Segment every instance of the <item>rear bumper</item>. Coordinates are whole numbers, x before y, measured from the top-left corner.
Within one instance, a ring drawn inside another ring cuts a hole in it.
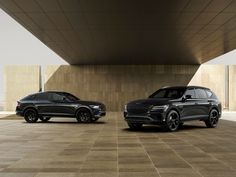
[[[21,116],[23,116],[23,111],[18,105],[16,108],[16,115]]]
[[[16,115],[21,116],[23,116],[23,111],[16,111]]]

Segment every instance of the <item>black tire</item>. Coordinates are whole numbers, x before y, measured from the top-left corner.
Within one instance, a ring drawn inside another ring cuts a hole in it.
[[[94,118],[93,117],[92,122],[95,122],[100,119],[98,118]]]
[[[77,121],[83,123],[88,123],[92,122],[92,116],[89,110],[87,109],[82,109],[77,112],[76,117]]]
[[[181,124],[179,115],[177,111],[173,110],[171,110],[168,114],[166,118],[166,120],[164,126],[166,130],[172,132],[177,131],[180,125]]]
[[[27,109],[24,114],[24,119],[27,120],[25,121],[29,123],[33,123],[37,122],[38,118],[37,111],[33,109]]]
[[[180,122],[179,127],[180,128],[182,128],[184,124],[184,122]]]
[[[38,118],[43,122],[47,122],[52,118],[47,116],[46,116],[42,116]]]
[[[216,109],[212,109],[209,114],[209,116],[207,120],[206,119],[205,123],[208,128],[215,128],[217,126],[219,118],[219,113]]]
[[[128,123],[129,128],[132,130],[137,130],[141,129],[143,124],[141,123]]]

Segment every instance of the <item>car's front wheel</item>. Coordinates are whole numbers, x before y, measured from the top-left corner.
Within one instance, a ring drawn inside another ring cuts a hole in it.
[[[179,115],[177,111],[173,110],[171,110],[168,114],[166,118],[165,125],[164,125],[166,130],[169,131],[177,131],[180,125],[181,124]]]
[[[208,119],[205,121],[206,126],[209,128],[215,128],[217,126],[219,118],[219,114],[217,110],[216,109],[212,109],[210,112]]]
[[[95,122],[100,119],[98,118],[94,118],[93,117],[92,122]]]
[[[47,122],[52,118],[47,116],[46,116],[42,116],[38,118],[43,122]]]
[[[30,109],[26,110],[24,114],[24,118],[26,121],[26,122],[30,123],[34,123],[37,122],[38,118],[37,113],[34,109]]]
[[[138,130],[142,128],[142,123],[128,123],[129,128],[132,130]]]
[[[87,109],[82,109],[78,111],[76,117],[78,122],[86,123],[90,123],[92,120],[92,116],[89,110]]]

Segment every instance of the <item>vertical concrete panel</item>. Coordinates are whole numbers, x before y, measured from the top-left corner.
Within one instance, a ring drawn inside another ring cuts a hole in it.
[[[229,68],[229,110],[236,111],[236,65],[230,65]]]
[[[183,85],[187,85],[194,75],[199,66],[197,65],[128,65],[104,66],[102,65],[90,66],[59,66],[46,66],[46,75],[45,77],[47,81],[45,85],[45,90],[60,90],[70,92],[85,100],[92,100],[104,102],[106,104],[109,111],[121,111],[126,103],[131,100],[145,98],[158,89],[164,86]]]
[[[39,84],[39,70],[39,66],[6,66],[4,69],[4,77],[5,97],[6,101],[5,110],[8,111],[14,111],[16,106],[16,102],[23,97],[26,96],[31,93],[38,92],[40,87]]]
[[[201,65],[196,73],[190,82],[189,85],[195,85],[207,87],[209,88],[216,93],[217,97],[221,100],[223,108],[225,104],[225,69],[224,71],[225,67],[224,65]]]
[[[67,91],[72,93],[83,99],[90,100],[95,100],[104,102],[107,106],[109,111],[118,111],[122,110],[124,104],[133,99],[145,98],[146,97],[159,88],[163,86],[182,85],[198,85],[211,88],[217,95],[224,105],[225,96],[224,83],[224,65],[203,65],[200,67],[197,65],[150,65],[138,66],[134,65],[124,66],[95,66],[89,65],[91,66],[47,66],[45,69],[45,90],[58,90]],[[7,101],[5,106],[5,110],[11,111],[15,109],[16,101],[29,94],[39,91],[39,66],[7,66],[4,71],[5,85],[5,96]],[[236,91],[236,77],[234,77],[236,73],[236,66],[230,66],[229,101],[229,110],[236,110],[236,105],[234,101],[236,98],[235,89]]]

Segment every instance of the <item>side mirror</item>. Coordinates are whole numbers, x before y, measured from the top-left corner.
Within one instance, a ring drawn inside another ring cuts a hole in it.
[[[191,99],[193,97],[191,95],[187,95],[186,94],[185,99]]]
[[[63,102],[67,102],[68,101],[66,97],[63,97]]]
[[[191,99],[193,97],[190,95],[186,95],[182,97],[182,100],[183,102],[187,100],[187,99]]]

